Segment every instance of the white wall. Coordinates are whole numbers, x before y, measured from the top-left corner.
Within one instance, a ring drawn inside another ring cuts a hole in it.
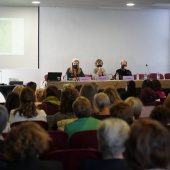
[[[119,67],[120,60],[124,58],[128,60],[128,66],[134,74],[147,72],[145,64],[149,65],[150,72],[159,72],[163,73],[170,72],[170,27],[170,10],[114,10],[92,9],[64,8],[52,8],[42,7],[40,10],[40,70],[2,70],[2,81],[8,83],[8,77],[18,77],[24,80],[25,83],[31,80],[37,82],[38,85],[48,71],[62,71],[64,75],[66,70],[70,65],[73,58],[78,58],[80,61],[80,65],[85,73],[91,73],[94,67],[94,63],[97,58],[103,59],[105,68],[108,74],[114,74],[116,69]]]

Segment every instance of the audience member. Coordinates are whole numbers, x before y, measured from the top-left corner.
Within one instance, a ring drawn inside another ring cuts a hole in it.
[[[136,90],[136,85],[134,81],[132,80],[130,81],[128,81],[127,84],[125,91],[120,94],[122,100],[124,100],[129,97],[137,97],[138,96]]]
[[[151,88],[147,87],[143,88],[145,89],[141,89],[141,91],[140,98],[143,104],[142,112],[141,113],[140,117],[149,117],[150,114],[153,109],[154,109],[155,105],[156,98],[156,94]]]
[[[12,112],[10,111],[17,108],[21,105],[20,104],[19,94],[18,94],[14,92],[10,92],[7,96],[7,98],[5,103],[6,109],[7,107],[8,113]]]
[[[91,170],[89,169],[98,170],[122,170],[126,170],[128,169],[125,159],[124,161],[123,153],[125,149],[125,147],[124,145],[129,135],[130,129],[129,125],[124,121],[120,119],[115,119],[111,118],[103,121],[101,123],[98,130],[98,134],[99,148],[101,152],[102,156],[102,160],[93,160],[87,161],[80,166],[79,170]]]
[[[40,103],[38,104],[42,103],[43,99],[44,101],[43,94],[44,89],[42,88],[38,88],[35,93],[36,95],[36,103]]]
[[[110,100],[109,98],[105,93],[101,92],[99,93],[94,96],[94,100],[96,105],[99,110],[99,113],[93,117],[100,120],[106,119],[104,118],[109,118],[110,116],[110,109],[109,111],[110,104]]]
[[[133,115],[135,119],[138,119],[140,117],[143,105],[140,99],[136,97],[130,97],[126,99],[125,102],[126,103],[130,105],[133,111]]]
[[[123,101],[118,101],[120,102],[116,102],[116,103],[111,105],[110,109],[110,113],[111,117],[115,118],[119,118],[125,120],[130,126],[133,122],[133,110],[131,106]]]
[[[16,93],[20,96],[22,89],[23,91],[24,86],[22,85],[16,85],[12,91],[12,92]]]
[[[34,82],[31,81],[27,83],[26,86],[26,87],[30,87],[34,92],[35,93],[36,92],[37,84]]]
[[[153,91],[154,87],[153,89],[153,84],[151,80],[147,79],[143,81],[142,84],[142,89],[150,87],[148,88],[151,88]]]
[[[159,80],[153,80],[152,82],[154,91],[159,95],[159,98],[165,98],[166,97],[164,91],[162,89],[161,84]]]
[[[134,170],[158,170],[167,169],[170,163],[170,144],[169,146],[170,136],[169,131],[162,125],[158,122],[150,119],[141,119],[137,121],[132,125],[132,126],[129,138],[127,140],[126,144],[125,157],[129,165],[129,169]]]
[[[55,85],[51,85],[46,88],[48,89],[45,89],[45,96],[44,96],[45,98],[41,104],[37,105],[37,108],[40,109],[44,110],[45,111],[47,115],[53,115],[59,111],[60,102],[58,98],[59,97],[58,94],[59,94],[58,89]]]
[[[75,133],[79,131],[88,130],[94,130],[98,128],[100,122],[101,121],[91,117],[90,116],[92,112],[92,108],[89,100],[86,98],[82,96],[80,96],[74,101],[73,106],[73,111],[78,119],[73,122],[68,124],[65,126],[65,130],[68,134],[69,138]]]
[[[94,73],[94,77],[99,76],[106,76],[106,72],[104,68],[102,68],[103,64],[103,61],[101,59],[97,59],[95,63],[95,67],[97,68],[94,68],[93,73]]]
[[[20,169],[29,170],[63,170],[62,166],[59,162],[55,161],[45,161],[38,159],[39,155],[43,153],[44,151],[48,149],[48,144],[51,139],[50,138],[47,132],[37,124],[36,124],[32,122],[28,122],[20,125],[16,127],[14,127],[8,135],[5,144],[5,154],[8,161],[9,161],[6,168],[8,170],[22,170]]]
[[[125,60],[121,60],[120,65],[121,68],[116,70],[116,72],[114,76],[115,78],[117,73],[119,75],[119,79],[122,80],[123,78],[123,76],[131,76],[132,74],[130,70],[128,69],[127,65],[127,61]]]
[[[8,118],[8,112],[6,108],[4,106],[0,105],[0,153],[3,153],[4,151],[4,139],[2,135],[2,134],[4,130],[7,126]]]
[[[79,95],[78,91],[75,88],[71,87],[66,87],[62,90],[61,95],[61,97],[60,112],[59,112],[55,114],[54,114],[52,122],[52,129],[54,130],[58,129],[59,130],[64,130],[65,125],[72,122],[73,121],[77,119],[74,113],[73,112],[72,103],[73,105],[73,103]]]
[[[163,105],[168,108],[170,109],[170,95],[168,95],[166,99],[164,101]]]
[[[88,84],[84,84],[81,89],[80,92],[80,96],[84,96],[85,97],[90,101],[92,109],[92,114],[91,112],[92,115],[91,116],[97,115],[99,111],[94,102],[94,96],[97,92],[94,86],[95,85],[90,84],[92,83],[86,83]]]
[[[104,93],[107,94],[110,100],[111,105],[112,104],[118,102],[116,101],[121,101],[121,99],[119,95],[119,94],[114,86],[109,86],[104,89]]]
[[[27,87],[25,87],[22,91],[20,97],[20,107],[11,111],[9,119],[9,123],[11,124],[15,122],[26,121],[39,120],[43,121],[47,121],[46,118],[46,113],[42,110],[36,109],[35,102],[35,94],[31,88]]]
[[[67,80],[71,80],[75,81],[78,80],[78,77],[84,77],[84,74],[82,70],[79,65],[79,63],[80,63],[78,59],[77,60],[76,58],[72,60],[72,62],[71,67],[67,69],[66,73],[67,77]]]

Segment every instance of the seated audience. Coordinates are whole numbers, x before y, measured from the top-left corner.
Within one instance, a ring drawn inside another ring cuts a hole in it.
[[[75,88],[71,87],[65,87],[62,89],[61,96],[61,101],[60,108],[60,112],[59,112],[55,114],[54,114],[52,122],[52,129],[55,130],[64,130],[65,125],[72,122],[73,121],[77,119],[77,118],[73,112],[72,103],[73,105],[73,103],[79,95],[79,93]]]
[[[31,121],[35,120],[47,121],[46,118],[46,113],[42,110],[37,109],[35,105],[35,94],[31,88],[27,87],[25,87],[22,91],[20,97],[20,104],[19,108],[17,108],[11,111],[9,119],[9,123],[11,124],[15,122],[26,121]]]
[[[131,106],[123,101],[118,101],[120,102],[116,102],[116,103],[111,105],[110,109],[110,113],[111,117],[115,118],[119,118],[124,120],[125,121],[130,125],[133,123],[133,118],[134,120],[133,115],[133,110]]]
[[[43,99],[44,101],[43,94],[44,89],[43,88],[39,88],[35,91],[36,97],[36,103],[40,103],[38,104],[42,103]]]
[[[162,125],[157,121],[149,119],[140,119],[133,124],[131,130],[130,135],[126,142],[126,148],[124,156],[129,166],[129,169],[134,170],[161,170],[166,169],[169,167],[170,163],[170,144],[169,146],[170,136],[169,131]]]
[[[5,152],[6,158],[8,161],[7,165],[6,170],[35,170],[63,170],[62,166],[59,162],[55,161],[47,161],[41,160],[39,159],[39,155],[43,153],[44,151],[48,149],[49,141],[51,140],[47,132],[37,124],[36,124],[32,122],[28,122],[20,125],[16,127],[14,127],[8,135],[5,144]]]
[[[35,93],[36,92],[37,84],[34,82],[31,81],[27,83],[26,86],[26,87],[30,87],[34,92]]]
[[[90,103],[88,99],[82,96],[80,96],[74,101],[73,106],[73,111],[78,119],[73,122],[66,125],[64,130],[68,133],[69,138],[75,133],[79,131],[88,130],[94,130],[98,128],[100,121],[100,120],[90,117],[92,112],[92,108]]]
[[[0,105],[0,153],[3,153],[4,151],[4,139],[2,135],[3,132],[7,125],[8,119],[8,112],[6,108],[4,106]]]
[[[128,81],[127,84],[125,91],[120,94],[122,100],[124,100],[129,97],[137,97],[138,96],[136,90],[136,85],[134,81],[132,80],[130,81]]]
[[[24,86],[22,85],[16,85],[12,91],[12,92],[16,93],[20,96],[22,89],[23,91]]]
[[[109,111],[110,104],[110,100],[109,98],[105,93],[101,92],[99,93],[94,96],[94,100],[96,105],[99,110],[99,113],[93,117],[100,120],[106,119],[104,118],[109,118],[110,116],[110,109]]]
[[[140,99],[136,97],[128,97],[125,101],[125,103],[129,104],[131,107],[133,111],[133,115],[135,119],[138,119],[140,117],[143,105]]]
[[[149,117],[152,119],[159,121],[161,123],[170,130],[170,109],[169,109],[166,107],[162,105],[158,105],[160,106],[155,107],[152,111]]]
[[[97,92],[96,89],[93,84],[89,83],[85,84],[84,84],[81,89],[80,92],[80,96],[86,97],[90,102],[91,104],[92,110],[92,114],[91,112],[92,115],[91,116],[97,115],[99,111],[94,102],[94,96]]]
[[[112,118],[102,121],[100,125],[97,133],[98,137],[99,145],[99,151],[100,149],[102,155],[102,159],[100,160],[91,160],[87,161],[80,166],[79,169],[80,170],[128,170],[128,169],[125,159],[124,161],[123,153],[125,149],[125,142],[127,139],[129,135],[130,129],[129,125],[124,121],[120,119],[115,119]]]
[[[51,85],[49,86],[48,86],[44,93],[45,93],[45,98],[41,104],[37,105],[37,108],[40,109],[44,110],[45,111],[47,115],[53,115],[59,111],[60,102],[58,98],[59,96],[58,97],[59,93],[58,89],[55,85]]]
[[[143,81],[142,85],[142,89],[147,88],[145,87],[149,88],[148,87],[152,89],[153,91],[154,87],[153,89],[153,84],[151,80],[147,79]]]
[[[152,82],[154,91],[158,94],[156,95],[159,95],[159,98],[165,98],[166,97],[164,91],[162,89],[161,84],[159,80],[153,80]]]
[[[112,104],[118,101],[121,101],[121,99],[119,95],[119,94],[114,86],[110,86],[108,87],[107,87],[104,89],[104,93],[107,94],[110,100],[111,105]]]
[[[140,98],[143,104],[143,106],[142,111],[140,116],[141,118],[145,117],[149,117],[150,114],[153,109],[154,109],[155,105],[156,101],[155,103],[157,96],[156,98],[156,94],[151,88],[147,87],[143,89],[141,89],[141,91]]]
[[[7,98],[5,104],[6,109],[7,108],[9,114],[11,111],[12,110],[18,108],[20,104],[19,94],[18,94],[14,92],[10,92],[7,96]]]

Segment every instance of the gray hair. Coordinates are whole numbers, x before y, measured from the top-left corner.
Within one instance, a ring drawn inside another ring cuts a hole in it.
[[[102,92],[100,93],[99,93],[94,96],[94,100],[96,105],[101,112],[104,108],[111,106],[110,105],[110,100],[107,94],[106,94]]]
[[[1,104],[0,106],[0,133],[2,133],[6,126],[8,121],[8,111],[7,111],[6,107],[2,106]]]
[[[125,148],[124,144],[128,137],[129,137],[130,127],[125,121],[117,118],[108,118],[110,119],[106,119],[100,123],[100,124],[97,135],[98,135],[99,145],[101,151],[103,156],[103,158],[113,158],[120,155],[124,152]]]

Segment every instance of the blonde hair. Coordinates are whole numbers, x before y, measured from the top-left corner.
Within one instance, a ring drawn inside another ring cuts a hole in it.
[[[101,63],[103,66],[103,61],[101,59],[97,59],[95,62],[95,66],[97,66],[97,63]]]
[[[69,71],[70,73],[74,73],[75,70],[77,73],[78,74],[80,74],[81,70],[79,66],[79,62],[80,63],[78,59],[74,59],[76,60],[73,60]],[[73,62],[74,62],[77,61],[78,63],[77,68],[73,68]]]
[[[20,97],[21,92],[24,88],[24,86],[22,85],[18,85],[17,86],[16,85],[12,91],[12,92],[17,93]]]

